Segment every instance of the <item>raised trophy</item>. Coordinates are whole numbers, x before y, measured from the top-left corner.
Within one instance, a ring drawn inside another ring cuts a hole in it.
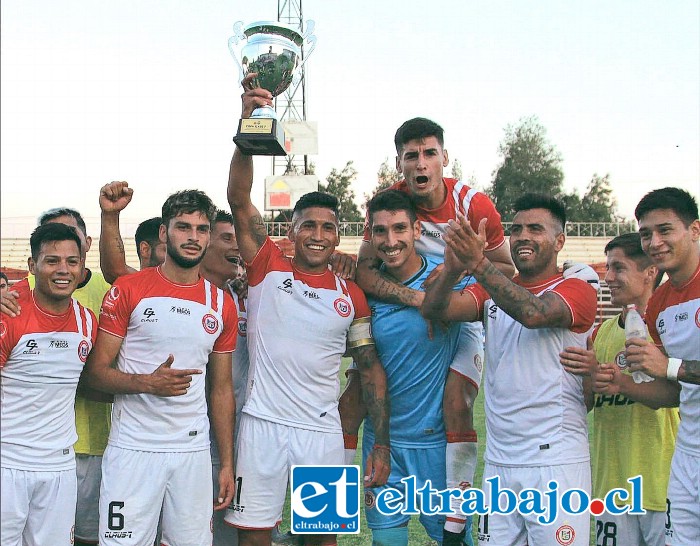
[[[244,27],[242,22],[236,22],[233,27],[234,34],[228,41],[229,50],[239,67],[241,81],[250,73],[257,73],[257,77],[252,81],[252,86],[266,89],[275,97],[281,94],[294,82],[296,86],[301,76],[301,70],[316,45],[316,38],[313,34],[315,23],[309,19],[306,24],[307,29],[303,35],[292,26],[274,21],[261,21],[252,23]],[[266,155],[281,156],[286,155],[284,130],[272,106],[263,106],[254,110],[250,118],[240,120],[238,131],[233,140],[243,153],[249,155]],[[305,40],[312,46],[302,61],[302,46]]]

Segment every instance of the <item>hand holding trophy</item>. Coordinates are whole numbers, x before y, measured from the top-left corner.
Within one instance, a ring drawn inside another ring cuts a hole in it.
[[[315,47],[314,21],[307,21],[307,30],[303,35],[291,26],[279,22],[263,21],[252,23],[244,27],[240,21],[233,26],[234,34],[228,41],[229,49],[240,70],[240,82],[245,85],[245,90],[260,88],[266,89],[275,97],[284,92],[290,85],[301,77],[301,70]],[[241,151],[247,155],[286,155],[284,131],[272,106],[266,104],[254,110],[249,118],[241,119],[237,134],[233,140]],[[301,61],[302,47],[305,40],[312,47]]]

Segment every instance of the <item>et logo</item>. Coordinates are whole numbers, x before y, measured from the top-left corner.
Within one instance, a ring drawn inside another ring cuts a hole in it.
[[[291,533],[296,534],[308,533],[313,534],[356,534],[360,532],[360,466],[342,466],[293,466],[291,470]]]

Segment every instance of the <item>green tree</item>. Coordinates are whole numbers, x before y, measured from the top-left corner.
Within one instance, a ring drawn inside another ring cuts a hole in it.
[[[366,202],[379,192],[387,189],[395,183],[402,179],[402,175],[397,171],[395,167],[389,165],[389,161],[387,157],[382,164],[381,164],[377,173],[377,183],[371,194],[364,194],[364,200]]]
[[[601,177],[596,172],[593,176],[581,201],[581,206],[578,211],[581,217],[575,219],[579,221],[596,222],[617,222],[618,218],[616,212],[617,205],[610,182],[610,174]]]
[[[463,178],[463,173],[461,164],[459,160],[455,159],[452,163],[451,173],[450,176],[455,179],[458,180],[462,180]]]
[[[355,201],[355,194],[351,186],[356,179],[358,174],[353,165],[353,161],[348,161],[344,168],[340,171],[334,168],[330,172],[326,179],[326,184],[319,183],[319,190],[335,195],[339,201],[339,220],[345,222],[363,221],[363,218]]]
[[[508,125],[505,130],[505,137],[499,146],[499,153],[503,158],[501,163],[494,172],[493,182],[487,191],[504,221],[511,221],[514,214],[513,206],[518,197],[527,192],[541,193],[561,198],[564,175],[562,169],[562,156],[547,139],[546,130],[535,116],[520,119],[516,125]]]

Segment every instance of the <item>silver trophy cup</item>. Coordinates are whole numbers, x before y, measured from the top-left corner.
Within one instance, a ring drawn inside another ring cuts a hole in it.
[[[259,21],[245,26],[239,21],[233,25],[234,35],[230,37],[228,42],[229,50],[239,68],[241,81],[250,73],[258,74],[252,82],[253,87],[265,88],[275,97],[287,90],[291,84],[297,84],[301,77],[303,67],[316,45],[316,38],[313,34],[315,23],[309,19],[306,24],[306,32],[302,35],[295,27],[274,21]],[[233,140],[242,152],[251,155],[286,155],[284,132],[272,106],[264,106],[254,110],[250,118],[240,120],[238,133]],[[311,47],[302,60],[302,46],[305,40]]]

